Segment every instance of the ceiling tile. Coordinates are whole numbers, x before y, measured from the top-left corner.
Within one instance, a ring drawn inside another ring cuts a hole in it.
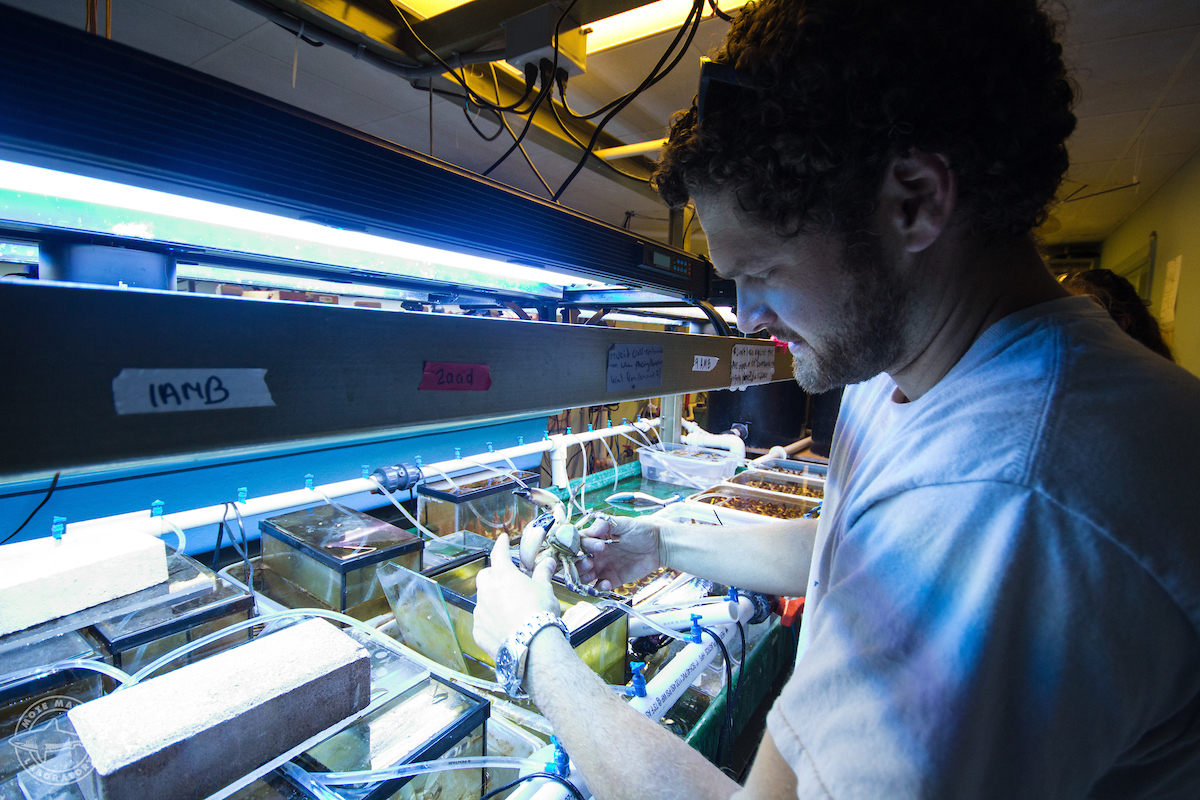
[[[1115,159],[1133,135],[1145,116],[1143,110],[1117,114],[1080,118],[1074,132],[1068,141],[1068,148],[1072,163],[1094,162]]]
[[[1096,42],[1066,49],[1065,57],[1082,89],[1075,113],[1082,117],[1146,109],[1155,102],[1181,59],[1187,52],[1200,27],[1193,26]]]
[[[1166,106],[1195,103],[1200,103],[1200,53],[1192,57],[1164,102]]]
[[[146,5],[165,13],[218,34],[229,39],[235,39],[264,24],[269,24],[265,18],[248,8],[230,0],[142,0]],[[118,24],[119,18],[130,12],[122,9],[127,5],[127,0],[115,0],[114,5],[114,25]]]
[[[1178,153],[1169,155],[1145,156],[1139,163],[1133,158],[1126,158],[1119,162],[1107,161],[1072,164],[1068,173],[1068,180],[1059,194],[1063,196],[1076,190],[1080,184],[1089,184],[1096,189],[1124,184],[1132,181],[1136,172],[1142,186],[1135,193],[1142,194],[1151,193],[1177,170],[1190,157],[1190,153]],[[1091,190],[1078,193],[1087,195]]]
[[[1135,145],[1135,149],[1146,155],[1159,155],[1194,152],[1200,145],[1200,103],[1188,104],[1159,108],[1144,132],[1144,144]]]
[[[404,78],[374,66],[332,46],[315,47],[301,41],[298,52],[300,70],[318,76],[341,90],[369,98],[393,111],[402,112],[422,107],[428,102],[426,94],[413,88]],[[274,24],[268,24],[247,35],[242,41],[246,46],[287,64],[289,68],[297,52],[295,35]]]
[[[1200,4],[1192,0],[1095,0],[1075,0],[1068,3],[1065,38],[1069,44],[1076,45],[1183,26],[1200,24]]]
[[[4,0],[4,4],[17,8],[81,29],[85,27],[86,18],[85,3],[78,0]]]
[[[239,42],[233,43],[200,62],[196,67],[207,73],[233,82],[281,101],[356,128],[390,115],[392,110],[373,100],[341,88],[303,69],[299,71],[295,88],[291,86],[293,64],[268,56]]]

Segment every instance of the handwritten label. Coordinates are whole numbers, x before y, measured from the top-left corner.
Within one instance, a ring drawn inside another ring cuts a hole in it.
[[[709,372],[713,370],[719,361],[719,357],[711,356],[705,356],[695,355],[692,371],[697,372]]]
[[[425,363],[421,382],[417,389],[429,391],[487,391],[492,383],[490,376],[490,368],[486,365],[445,362],[427,362]]]
[[[266,369],[250,368],[184,369],[133,369],[125,368],[111,381],[115,411],[119,415],[217,410],[235,408],[263,407],[276,405],[265,382]]]
[[[626,391],[662,387],[664,349],[662,345],[613,344],[608,350],[607,373],[607,391]]]
[[[770,382],[775,372],[775,346],[733,345],[731,356],[731,389]]]

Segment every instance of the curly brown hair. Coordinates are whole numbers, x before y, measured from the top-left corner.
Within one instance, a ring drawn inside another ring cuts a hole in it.
[[[1064,141],[1075,128],[1073,85],[1064,66],[1055,22],[1037,0],[759,0],[743,8],[714,60],[736,68],[739,81],[752,85],[722,92],[718,103],[707,101],[703,126],[698,126],[696,105],[676,115],[654,181],[665,201],[678,208],[693,195],[734,190],[742,209],[786,237],[819,228],[851,236],[865,226],[889,160],[914,150],[945,155],[957,176],[960,211],[983,236],[1024,234],[1041,223],[1069,162]]]

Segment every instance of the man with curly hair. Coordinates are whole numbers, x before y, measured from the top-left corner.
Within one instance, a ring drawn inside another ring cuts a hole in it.
[[[664,565],[731,585],[807,598],[798,665],[768,717],[768,729],[744,788],[625,705],[576,658],[564,637],[542,627],[529,644],[524,685],[551,723],[597,797],[1002,798],[1200,797],[1200,536],[1187,499],[1200,483],[1200,381],[1134,342],[1088,299],[1068,296],[1044,268],[1032,237],[1066,169],[1073,95],[1051,17],[1033,0],[761,0],[743,10],[704,76],[696,105],[675,119],[656,180],[671,205],[694,201],[718,271],[737,281],[739,329],[769,332],[789,343],[798,382],[812,393],[845,385],[821,518],[742,529],[673,525],[644,518],[606,520],[591,531],[583,577],[607,589]],[[545,568],[530,579],[511,566],[505,539],[480,577],[475,638],[492,653],[535,612],[556,611]]]

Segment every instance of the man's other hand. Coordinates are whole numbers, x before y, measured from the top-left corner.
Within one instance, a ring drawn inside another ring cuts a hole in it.
[[[591,556],[579,562],[580,580],[586,584],[596,579],[598,589],[607,590],[642,578],[662,566],[660,531],[657,523],[641,518],[605,516],[583,532],[582,547]]]
[[[501,534],[497,539],[491,554],[491,566],[479,572],[476,579],[476,607],[474,611],[474,636],[477,644],[494,659],[501,644],[523,623],[536,613],[547,610],[559,616],[562,612],[561,605],[553,593],[551,579],[557,567],[553,559],[545,558],[536,565],[532,577],[526,576],[512,561],[507,534]]]

